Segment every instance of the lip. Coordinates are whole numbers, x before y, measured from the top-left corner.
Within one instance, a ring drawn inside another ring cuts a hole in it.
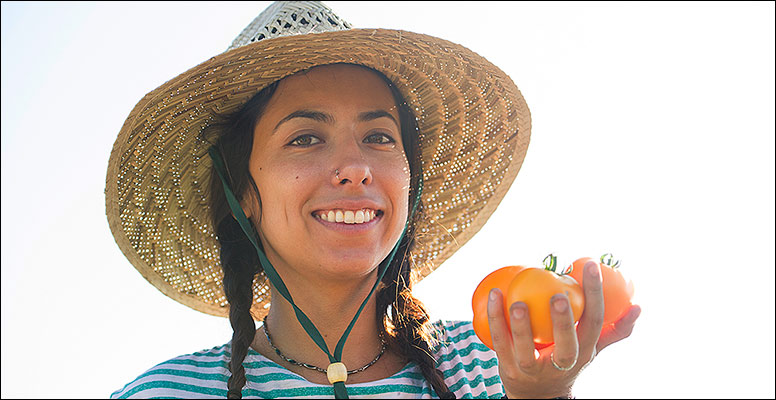
[[[340,209],[347,210],[372,209],[376,211],[385,211],[384,207],[370,199],[342,199],[336,201],[325,203],[315,207],[311,214],[315,214],[317,212]]]

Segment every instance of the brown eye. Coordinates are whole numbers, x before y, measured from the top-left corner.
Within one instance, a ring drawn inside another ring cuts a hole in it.
[[[305,134],[297,137],[290,142],[289,145],[294,146],[305,147],[313,145],[321,142],[321,140],[314,136],[309,134]]]
[[[391,144],[396,142],[390,135],[383,133],[376,133],[370,135],[366,138],[364,140],[365,143],[382,144]]]

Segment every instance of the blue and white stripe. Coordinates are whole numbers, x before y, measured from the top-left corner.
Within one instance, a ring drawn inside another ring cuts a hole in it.
[[[227,381],[230,375],[227,366],[230,355],[228,343],[211,349],[175,358],[153,367],[120,390],[113,393],[110,398],[227,398]],[[444,373],[445,381],[458,398],[501,398],[504,394],[498,371],[498,363],[495,353],[484,345],[476,336],[471,321],[438,321],[432,325],[439,330],[440,345],[435,349],[438,369]],[[251,349],[246,358],[245,365],[248,382],[243,391],[243,398],[334,398],[333,386],[311,383],[300,376],[286,369]],[[428,383],[415,363],[408,363],[402,370],[390,377],[377,381],[346,385],[350,398],[437,398],[436,394]]]

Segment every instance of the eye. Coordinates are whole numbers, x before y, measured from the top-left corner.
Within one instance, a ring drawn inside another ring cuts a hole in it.
[[[396,141],[389,135],[385,133],[375,133],[366,137],[364,140],[365,143],[382,144],[392,144]]]
[[[289,144],[291,146],[303,147],[307,147],[321,142],[320,139],[310,134],[304,134],[299,136],[292,140]]]

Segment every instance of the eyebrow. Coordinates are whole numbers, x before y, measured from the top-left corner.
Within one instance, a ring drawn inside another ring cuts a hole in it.
[[[297,118],[306,118],[311,119],[316,121],[330,124],[334,123],[334,118],[329,114],[318,111],[310,110],[298,110],[291,113],[279,121],[273,130],[273,133],[284,123],[292,119]]]
[[[334,117],[330,114],[319,111],[303,109],[305,110],[298,110],[291,113],[279,121],[273,130],[273,134],[283,123],[295,118],[305,118],[329,124],[333,124],[335,121]],[[398,127],[399,124],[395,117],[385,110],[380,109],[380,110],[369,111],[360,113],[357,118],[359,122],[366,122],[385,117],[390,118]]]
[[[376,119],[384,117],[390,118],[398,127],[399,124],[392,114],[385,110],[379,109],[381,110],[377,110],[365,112],[359,114],[358,119],[361,122],[367,122]]]

